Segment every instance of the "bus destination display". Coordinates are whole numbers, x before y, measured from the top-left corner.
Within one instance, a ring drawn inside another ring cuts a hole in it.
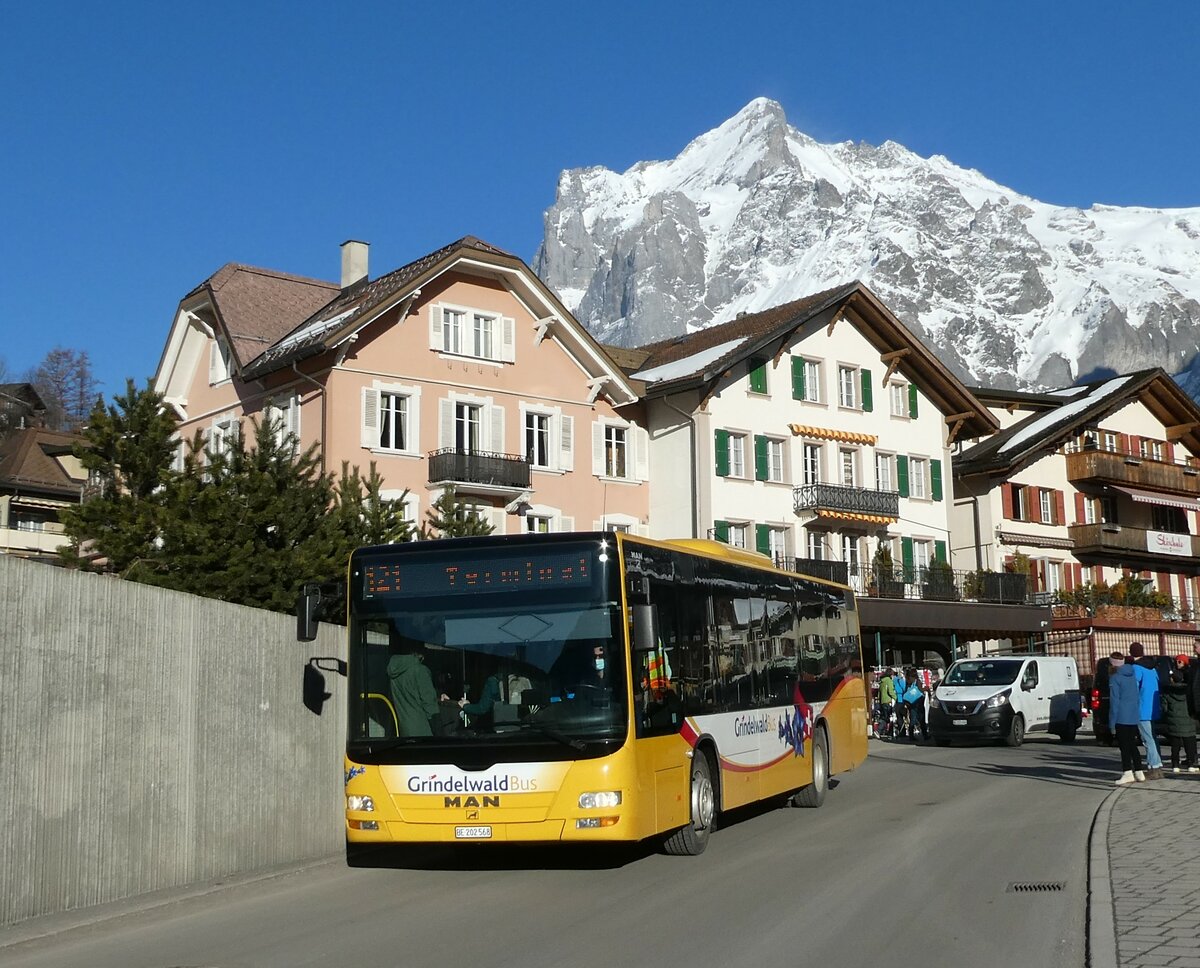
[[[362,564],[363,598],[392,597],[410,598],[431,596],[462,595],[522,589],[553,589],[577,586],[589,587],[592,580],[592,554],[573,551],[555,553],[541,552],[504,556],[494,556],[487,559],[452,559],[440,555],[434,560],[414,556],[409,560],[372,561]]]

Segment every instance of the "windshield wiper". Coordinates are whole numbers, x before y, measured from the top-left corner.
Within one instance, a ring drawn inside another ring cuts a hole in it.
[[[579,739],[571,737],[552,727],[541,723],[525,720],[520,725],[522,730],[527,729],[532,729],[560,743],[578,751],[586,750],[586,744]]]

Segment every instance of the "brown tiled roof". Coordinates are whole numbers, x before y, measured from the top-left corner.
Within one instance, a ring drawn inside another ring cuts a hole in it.
[[[69,454],[73,445],[86,439],[78,435],[36,428],[16,432],[0,444],[0,489],[9,490],[30,489],[44,492],[78,497],[85,478],[71,478],[54,455]]]
[[[688,335],[670,338],[639,348],[647,355],[638,369],[644,371],[690,357],[703,351],[737,339],[747,340],[704,368],[711,373],[719,373],[736,358],[744,356],[757,343],[784,327],[799,323],[806,318],[847,297],[860,286],[856,282],[830,289],[756,313],[744,315],[724,323],[709,327]]]
[[[231,263],[224,266],[189,293],[186,299],[203,291],[208,292],[229,338],[232,352],[240,366],[254,359],[303,321],[329,303],[340,291],[337,284],[251,266]]]
[[[456,251],[465,248],[489,254],[515,258],[512,254],[472,236],[466,236],[372,281],[365,281],[338,292],[335,297],[295,322],[285,331],[279,333],[269,346],[259,346],[245,375],[259,376],[291,361],[323,351],[327,338],[333,331],[321,329],[318,324],[350,312],[356,315],[384,302],[387,298],[403,290]],[[304,329],[313,329],[312,333],[301,338],[288,340],[285,346],[276,346]]]
[[[643,368],[645,362],[649,355],[648,349],[640,348],[632,348],[620,347],[608,344],[601,344],[602,348],[617,366],[627,373],[633,372]]]

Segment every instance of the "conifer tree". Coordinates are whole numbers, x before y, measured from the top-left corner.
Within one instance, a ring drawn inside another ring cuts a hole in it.
[[[429,508],[421,533],[422,538],[442,537],[441,538],[490,535],[495,530],[474,507],[459,500],[453,487],[447,487],[442,494]]]

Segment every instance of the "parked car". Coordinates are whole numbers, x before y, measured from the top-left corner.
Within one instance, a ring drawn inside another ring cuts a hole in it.
[[[1106,656],[1097,660],[1089,701],[1089,705],[1093,715],[1093,733],[1098,743],[1113,746],[1114,738],[1108,724],[1109,706],[1109,685],[1108,681],[1111,670],[1111,660]],[[1171,674],[1177,667],[1176,659],[1172,656],[1145,656],[1138,660],[1143,666],[1155,668],[1159,679],[1160,691],[1164,693]],[[1160,718],[1154,721],[1155,734],[1159,736],[1167,736],[1164,721]]]
[[[1044,732],[1056,734],[1065,742],[1073,742],[1082,719],[1082,701],[1074,658],[1041,656],[999,656],[959,660],[952,664],[929,700],[929,729],[936,743],[947,746],[954,739],[998,740],[1019,747],[1027,733]]]

